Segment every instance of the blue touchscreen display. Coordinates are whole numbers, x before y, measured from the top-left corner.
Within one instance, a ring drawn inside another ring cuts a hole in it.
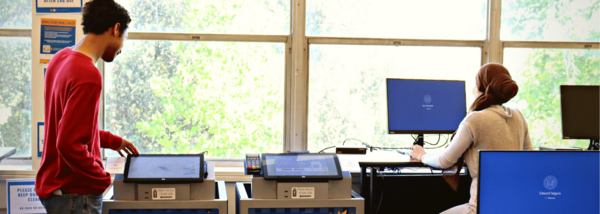
[[[338,176],[338,171],[335,161],[334,156],[330,155],[266,155],[265,160],[267,165],[267,169],[270,176]]]
[[[138,156],[136,157],[131,157],[129,167],[128,178],[200,178],[200,156]]]

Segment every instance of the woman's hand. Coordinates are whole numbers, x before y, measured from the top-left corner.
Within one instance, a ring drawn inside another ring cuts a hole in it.
[[[412,150],[410,154],[410,156],[414,159],[419,160],[417,161],[422,161],[421,159],[422,155],[426,154],[423,147],[419,145],[413,145],[411,148]]]

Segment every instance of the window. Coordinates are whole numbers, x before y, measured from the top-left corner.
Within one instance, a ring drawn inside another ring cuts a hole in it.
[[[0,2],[0,28],[25,28],[30,29],[32,21],[32,15],[31,0],[4,0]]]
[[[598,41],[600,38],[600,2],[596,0],[573,0],[569,1],[557,0],[502,0],[502,13],[501,40],[526,40],[549,41]]]
[[[252,1],[236,0],[226,0],[228,1],[216,0],[209,1],[203,0],[180,0],[158,1],[116,0],[129,11],[132,19],[130,31],[139,32],[172,32],[236,34],[289,34],[290,18],[290,0],[256,0]]]
[[[376,1],[348,0],[307,0],[306,14],[307,36],[359,37],[388,38],[449,39],[465,39],[484,40],[486,35],[486,0],[475,0],[463,1],[459,4],[454,1],[435,0],[431,1],[397,0]]]
[[[128,139],[136,145],[141,153],[196,153],[206,151],[209,157],[241,158],[245,152],[281,152],[283,147],[285,83],[285,56],[283,43],[211,42],[154,41],[128,40],[125,45],[122,54],[118,56],[114,62],[106,64],[105,85],[105,129]],[[107,156],[117,156],[116,152],[107,150]]]
[[[560,101],[560,85],[566,84],[577,85],[600,85],[600,50],[545,49],[515,48],[505,48],[504,53],[504,61],[511,74],[520,87],[518,95],[510,102],[519,107],[529,124],[530,136],[535,147],[542,145],[548,146],[555,145],[562,145],[586,148],[589,144],[589,140],[562,140]]]
[[[517,106],[522,112],[528,121],[530,134],[534,146],[572,146],[586,148],[589,144],[589,140],[562,140],[561,116],[560,111],[560,84],[593,85],[600,85],[600,78],[598,73],[600,53],[597,48],[597,42],[600,38],[600,2],[593,0],[576,0],[570,1],[550,0],[546,1],[502,0],[502,21],[500,35],[505,47],[503,55],[505,65],[509,70],[520,87],[519,94],[511,101],[511,105]],[[581,44],[581,48],[596,46],[594,49],[556,49],[560,48],[578,48],[570,44],[587,41],[592,41],[588,44]],[[508,40],[518,40],[523,41],[516,46]]]
[[[16,147],[17,153],[11,157],[27,156],[31,156],[31,38],[24,38],[0,37],[0,52],[4,54],[0,58],[0,147]]]
[[[435,79],[465,80],[467,92],[474,86],[475,75],[479,69],[481,62],[481,49],[470,47],[441,47],[381,46],[329,45],[310,45],[309,73],[308,147],[310,151],[316,152],[328,146],[341,144],[345,139],[354,138],[375,146],[396,147],[410,147],[414,141],[409,135],[388,135],[387,119],[386,78]],[[435,141],[439,135],[432,136],[426,135],[426,141]],[[467,105],[473,102],[474,98],[471,94],[467,93]],[[348,143],[357,144],[348,140]]]
[[[0,58],[0,146],[12,147],[16,147],[17,151],[12,157],[31,157],[31,39],[26,37],[11,37],[9,32],[7,37],[0,37],[0,50],[3,54]],[[14,1],[0,1],[0,31],[19,29],[30,29],[32,17],[31,14],[31,0],[16,0]]]

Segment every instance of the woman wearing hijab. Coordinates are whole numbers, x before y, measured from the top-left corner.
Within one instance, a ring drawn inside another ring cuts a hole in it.
[[[477,98],[470,107],[468,115],[463,119],[449,145],[442,154],[427,154],[421,146],[416,145],[412,147],[411,157],[421,161],[430,166],[445,169],[456,167],[460,169],[465,162],[468,166],[472,181],[470,191],[471,197],[468,203],[451,208],[442,213],[476,213],[477,207],[477,186],[479,154],[478,150],[532,150],[533,146],[530,140],[526,121],[520,111],[514,108],[506,107],[502,105],[512,99],[518,93],[518,86],[512,79],[507,69],[499,63],[488,63],[481,67],[476,77],[476,87],[473,91]],[[450,186],[457,190],[459,169],[451,178],[445,177]]]

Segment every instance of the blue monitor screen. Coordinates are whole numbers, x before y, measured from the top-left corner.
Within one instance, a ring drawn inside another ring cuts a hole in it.
[[[465,82],[461,81],[421,80],[396,79],[387,79],[388,120],[389,134],[408,133],[420,134],[431,133],[451,133],[458,129],[460,123],[466,115],[466,105]]]
[[[135,156],[130,158],[128,178],[200,178],[201,159],[200,156]]]
[[[600,213],[599,207],[600,159],[600,152],[548,151],[482,151],[480,155],[478,200],[480,213],[484,214],[505,213]]]
[[[338,176],[338,171],[333,155],[267,155],[265,157],[267,170],[271,176]]]

